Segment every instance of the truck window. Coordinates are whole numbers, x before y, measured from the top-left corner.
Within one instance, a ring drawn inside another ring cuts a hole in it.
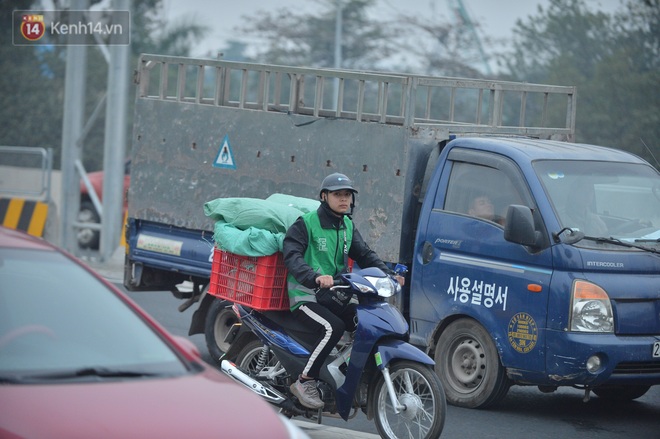
[[[636,164],[586,161],[541,161],[533,164],[562,226],[583,231],[588,236],[607,237],[612,236],[627,240],[652,240],[660,237],[660,189],[656,189],[658,173],[648,166]]]
[[[444,209],[492,221],[503,226],[507,208],[511,204],[525,204],[518,190],[506,173],[498,169],[487,166],[461,162],[454,162],[451,172]]]

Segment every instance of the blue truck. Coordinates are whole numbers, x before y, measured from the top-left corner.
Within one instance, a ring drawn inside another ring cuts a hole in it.
[[[660,173],[644,159],[618,149],[574,143],[576,95],[574,87],[390,73],[304,68],[143,54],[139,62],[132,147],[124,286],[130,290],[169,290],[183,301],[180,310],[196,306],[189,333],[204,333],[210,354],[217,360],[228,347],[224,339],[235,319],[225,302],[207,293],[214,245],[212,221],[204,215],[203,204],[220,197],[266,198],[276,193],[316,199],[322,177],[340,171],[354,179],[359,191],[354,221],[369,244],[385,261],[410,267],[405,291],[395,300],[410,324],[410,341],[431,355],[450,404],[470,408],[488,408],[502,399],[512,385],[532,385],[547,393],[569,385],[601,398],[636,399],[660,382]]]

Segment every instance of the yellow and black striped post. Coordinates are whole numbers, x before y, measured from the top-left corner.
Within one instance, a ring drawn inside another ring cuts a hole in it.
[[[48,211],[48,204],[43,202],[18,198],[0,198],[0,218],[3,226],[10,228],[24,231],[34,236],[43,237]]]

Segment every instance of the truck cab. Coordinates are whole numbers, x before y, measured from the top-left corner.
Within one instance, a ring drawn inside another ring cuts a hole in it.
[[[462,138],[450,142],[443,150],[423,204],[417,237],[410,297],[411,341],[431,349],[450,404],[473,408],[488,407],[503,397],[511,384],[535,384],[546,390],[568,385],[591,389],[597,394],[635,398],[660,381],[660,321],[657,310],[660,287],[660,175],[645,161],[625,152],[597,146],[527,139]],[[478,198],[490,200],[492,217],[478,216],[471,204]]]

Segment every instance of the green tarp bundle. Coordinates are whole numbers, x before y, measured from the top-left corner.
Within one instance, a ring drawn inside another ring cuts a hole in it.
[[[214,239],[218,248],[236,254],[246,256],[267,256],[282,250],[282,243],[287,230],[300,215],[315,210],[319,207],[319,202],[311,199],[282,194],[274,194],[264,200],[255,198],[220,198],[204,203],[204,211],[205,215],[215,221],[214,232]]]

